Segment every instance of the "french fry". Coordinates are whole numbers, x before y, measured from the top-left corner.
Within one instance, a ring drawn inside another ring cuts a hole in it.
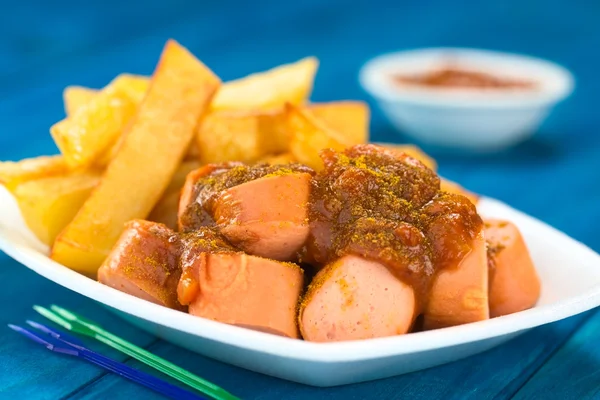
[[[100,183],[69,225],[58,236],[52,249],[51,257],[63,265],[94,277],[97,270],[121,234],[125,222],[134,219],[147,217],[167,187],[184,156],[193,137],[195,128],[208,106],[220,83],[219,79],[205,66],[177,42],[170,40],[165,46],[148,91],[115,157],[108,166]]]
[[[318,60],[313,57],[307,57],[294,63],[282,65],[263,72],[251,74],[243,78],[224,83],[211,102],[211,109],[216,111],[249,110],[270,110],[282,107],[287,102],[297,105],[306,102],[312,90],[314,79],[318,66]],[[82,104],[86,104],[97,91],[79,86],[70,86],[65,91],[65,107],[69,116]],[[143,89],[149,84],[149,78],[141,76],[135,76],[137,80],[137,87]],[[67,101],[67,91],[69,99]]]
[[[318,153],[323,149],[330,148],[338,151],[342,151],[347,147],[351,145],[348,138],[338,132],[331,129],[322,121],[318,119],[307,110],[288,104],[286,106],[286,121],[289,132],[291,132],[290,147],[290,152],[298,161],[318,170],[322,169],[323,165]]]
[[[90,102],[82,106],[71,116],[53,125],[50,130],[53,138],[68,164],[73,167],[87,167],[91,165],[103,154],[108,151],[118,138],[126,125],[136,112],[136,105],[126,93],[110,85],[92,98]]]
[[[149,78],[144,76],[129,74],[121,74],[110,84],[115,88],[123,92],[139,105],[149,86]],[[63,92],[63,96],[65,111],[68,116],[73,115],[80,107],[89,103],[100,91],[95,89],[73,85],[65,88]]]
[[[118,92],[126,96],[135,103],[136,107],[140,104],[149,86],[149,79],[143,76],[128,74],[122,74],[117,77],[109,84],[110,90]],[[65,103],[65,107],[68,116],[73,115],[80,107],[90,103],[95,96],[98,95],[99,91],[79,86],[68,86],[63,93]],[[103,152],[93,163],[96,166],[101,168],[106,166],[115,155],[121,143],[121,133],[108,150]],[[126,126],[122,126],[121,132],[125,130]]]
[[[212,100],[211,109],[217,111],[247,110],[245,111],[270,110],[282,107],[287,102],[294,104],[303,104],[308,98],[312,90],[314,79],[318,65],[318,60],[313,57],[307,57],[294,63],[282,65],[263,72],[253,74],[223,84]],[[97,91],[79,86],[70,86],[65,91],[65,108],[69,110],[67,114],[71,115],[81,104],[86,104]],[[138,79],[134,86],[143,90],[149,83],[149,78],[141,76],[132,76]]]
[[[39,157],[26,159],[16,162],[0,162],[0,184],[2,184],[10,190],[14,189],[18,185],[24,182],[37,179],[65,174],[69,169],[63,157],[61,156],[41,156]]]
[[[330,128],[346,136],[351,145],[368,143],[369,139],[369,122],[370,114],[368,104],[358,101],[338,101],[340,102],[320,103],[314,103],[305,107],[317,118],[321,120]]]
[[[351,145],[364,143],[368,143],[369,121],[369,111],[368,106],[364,103],[356,101],[340,101],[342,102],[320,103],[304,105],[298,107],[314,117],[330,130],[337,132],[340,137],[344,136],[344,141],[346,145]],[[292,133],[289,128],[284,107],[279,110],[272,112],[271,127],[269,133],[271,149],[274,154],[289,152]]]
[[[425,153],[418,147],[414,145],[406,144],[400,145],[385,143],[375,143],[384,147],[397,152],[405,153],[412,157],[417,159],[423,163],[426,166],[435,172],[437,169],[437,165],[434,159],[429,156]]]
[[[121,74],[112,81],[110,85],[116,90],[126,94],[136,105],[139,105],[142,101],[149,88],[150,82],[149,77],[131,74]]]
[[[93,172],[87,172],[78,174],[51,177],[28,181],[17,185],[14,190],[14,194],[24,219],[29,228],[37,237],[40,241],[48,245],[52,244],[57,236],[74,217],[79,209],[89,196],[93,189],[98,184],[101,174]]]
[[[278,152],[281,145],[277,138],[281,136],[276,131],[282,128],[278,112],[264,112],[229,111],[225,112],[213,112],[206,116],[198,128],[195,138],[200,161],[204,164],[231,161],[253,162],[268,154]]]
[[[72,115],[82,106],[87,104],[96,96],[98,92],[97,90],[80,86],[69,86],[64,89],[63,93],[63,97],[65,112],[67,116]]]
[[[254,161],[270,152],[278,152],[287,151],[288,145],[285,133],[275,131],[276,125],[281,123],[276,119],[282,114],[283,104],[287,101],[296,104],[304,103],[312,89],[312,84],[318,63],[315,58],[306,58],[296,63],[277,67],[271,70],[224,84],[213,99],[213,110],[225,109],[229,112],[233,110],[234,114],[209,116],[204,124],[205,130],[200,127],[196,146],[192,146],[186,158],[197,158],[204,162],[217,162],[234,159],[249,162]],[[146,77],[122,74],[109,86],[121,93],[127,93],[129,97],[139,103],[149,84]],[[104,151],[93,164],[100,167],[107,165],[114,156],[120,144],[117,138],[110,149]],[[337,107],[323,107],[322,113],[338,118]],[[235,110],[242,110],[244,116],[235,115]],[[261,110],[270,110],[262,115]],[[321,110],[318,106],[317,113]]]
[[[68,117],[51,127],[51,133],[54,140],[69,165],[73,167],[88,167],[94,164],[101,167],[105,166],[112,158],[119,144],[118,140],[128,123],[135,113],[148,88],[149,83],[146,77],[128,74],[120,74],[110,84],[100,91],[78,87],[74,89],[67,88],[64,93],[65,105],[68,111]],[[81,104],[85,96],[89,96],[86,103]],[[86,95],[81,94],[87,89]]]
[[[279,66],[264,72],[252,74],[247,77],[225,83],[217,93],[211,104],[211,109],[215,111],[232,110],[270,110],[283,107],[286,102],[296,105],[301,104],[308,100],[313,86],[314,79],[318,65],[318,60],[313,57],[307,57],[295,63]]]

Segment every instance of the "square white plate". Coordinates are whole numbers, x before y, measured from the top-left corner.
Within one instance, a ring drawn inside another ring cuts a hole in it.
[[[482,198],[478,207],[482,216],[504,218],[517,224],[522,231],[542,281],[542,297],[535,308],[507,316],[461,326],[400,336],[360,341],[323,344],[307,342],[261,333],[200,318],[159,306],[107,287],[50,260],[47,255],[48,248],[38,242],[24,224],[17,206],[12,197],[4,188],[0,188],[0,248],[13,258],[39,274],[65,287],[104,304],[130,322],[155,335],[180,346],[218,360],[269,375],[316,386],[332,386],[382,378],[406,373],[446,363],[490,349],[534,327],[562,319],[585,311],[600,305],[600,256],[582,244],[541,222],[492,199]]]

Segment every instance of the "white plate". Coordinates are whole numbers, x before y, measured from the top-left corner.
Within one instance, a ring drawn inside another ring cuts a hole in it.
[[[505,218],[516,223],[524,235],[542,281],[542,295],[537,307],[523,312],[486,321],[445,329],[385,338],[361,341],[320,344],[285,338],[227,325],[168,309],[123,293],[93,281],[54,262],[47,257],[47,248],[39,243],[26,228],[14,201],[8,192],[0,187],[0,248],[12,257],[37,273],[65,287],[104,304],[132,323],[153,334],[180,346],[210,357],[251,370],[294,381],[317,386],[332,386],[393,376],[443,364],[490,349],[534,327],[562,319],[585,311],[600,305],[600,256],[585,246],[543,223],[492,199],[482,198],[478,209],[483,216]]]

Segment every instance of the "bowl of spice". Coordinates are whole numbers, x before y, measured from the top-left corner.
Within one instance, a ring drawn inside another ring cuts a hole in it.
[[[359,73],[359,80],[364,89],[377,100],[383,112],[398,129],[421,143],[441,147],[485,152],[501,150],[524,140],[533,135],[556,104],[570,95],[574,87],[574,79],[569,71],[555,63],[527,56],[483,50],[456,48],[432,48],[427,49],[404,51],[379,56],[366,63]]]

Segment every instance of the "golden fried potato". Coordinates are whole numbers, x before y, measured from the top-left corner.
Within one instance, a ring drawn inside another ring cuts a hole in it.
[[[192,140],[196,125],[201,119],[220,83],[219,78],[177,42],[170,40],[165,46],[148,91],[115,157],[108,166],[99,184],[73,220],[58,236],[52,249],[51,257],[58,262],[83,273],[93,276],[121,234],[125,222],[134,219],[147,217],[170,183]]]
[[[426,166],[435,172],[437,170],[437,166],[436,161],[425,153],[418,147],[414,145],[406,144],[401,145],[397,144],[381,143],[375,143],[384,147],[397,152],[405,153],[412,157],[417,159],[423,163]]]
[[[88,103],[82,106],[71,116],[53,125],[50,130],[53,138],[68,164],[73,167],[87,167],[91,165],[111,147],[121,134],[128,121],[134,116],[137,108],[135,102],[131,100],[127,94],[110,85],[101,91]]]
[[[253,162],[268,154],[279,152],[280,143],[278,139],[279,135],[276,131],[281,128],[277,112],[264,112],[229,111],[225,112],[213,112],[206,116],[199,126],[195,137],[199,159],[203,164],[230,161]]]
[[[287,164],[291,163],[296,162],[296,160],[294,156],[290,153],[282,153],[284,154],[275,155],[271,155],[264,157],[260,160],[258,161],[263,162],[265,162],[274,165]]]
[[[314,79],[318,65],[318,60],[313,57],[307,57],[297,62],[279,66],[264,72],[252,74],[243,78],[225,83],[215,96],[211,104],[211,109],[215,111],[232,110],[270,110],[283,107],[286,102],[296,105],[301,104],[307,101],[312,91]]]
[[[294,63],[278,66],[267,71],[252,74],[243,78],[224,83],[213,99],[210,109],[219,111],[244,110],[269,110],[281,107],[287,102],[294,104],[303,104],[308,98],[312,90],[314,79],[318,65],[318,60],[313,57],[308,57]],[[135,82],[130,82],[127,86],[133,90],[137,88],[139,92],[145,92],[149,83],[148,77],[122,74],[135,79]]]
[[[50,245],[54,242],[55,238],[74,217],[100,179],[100,174],[91,172],[38,179],[22,183],[15,187],[13,192],[25,221],[28,226],[41,242]]]
[[[479,196],[469,191],[468,191],[458,184],[452,181],[447,180],[442,178],[441,181],[441,190],[450,193],[462,195],[466,197],[476,206],[479,199]]]
[[[291,134],[290,145],[290,153],[299,161],[319,171],[323,166],[319,154],[322,149],[330,148],[339,151],[341,151],[352,145],[349,138],[330,128],[322,121],[317,118],[308,111],[290,104],[286,104],[286,121],[288,129]]]
[[[321,120],[330,128],[347,137],[349,143],[353,145],[358,144],[368,143],[369,139],[369,128],[370,112],[367,104],[360,101],[338,101],[340,102],[320,103],[314,103],[305,107],[316,117]]]
[[[308,57],[294,63],[282,65],[260,73],[255,73],[240,79],[234,80],[223,84],[213,99],[211,106],[211,110],[269,110],[281,107],[287,102],[294,104],[304,103],[308,98],[312,90],[314,79],[318,65],[318,60],[313,57]],[[150,81],[147,77],[123,74],[136,80],[127,84],[127,88],[144,93]]]
[[[51,127],[52,137],[71,167],[88,167],[93,164],[103,167],[111,160],[119,145],[119,138],[130,120],[134,115],[148,88],[149,84],[147,77],[128,74],[121,74],[102,90],[93,94],[86,103],[75,108],[75,100],[82,101],[80,92],[80,98],[68,100],[68,96],[73,96],[72,92],[65,91],[65,105],[70,100],[69,110],[74,109],[72,113],[68,111],[68,117]]]
[[[64,89],[63,93],[63,97],[65,112],[67,116],[72,115],[82,106],[88,104],[91,100],[98,92],[98,90],[93,89],[80,86],[69,86]]]
[[[138,106],[142,101],[148,90],[150,83],[149,77],[131,74],[120,74],[109,84],[116,90],[124,93]]]
[[[39,157],[26,159],[16,162],[0,162],[0,184],[2,184],[10,190],[14,189],[18,185],[26,181],[65,174],[69,169],[66,162],[62,156],[41,156]]]

